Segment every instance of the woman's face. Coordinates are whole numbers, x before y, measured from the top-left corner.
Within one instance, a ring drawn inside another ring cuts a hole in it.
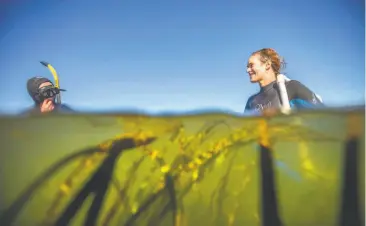
[[[261,63],[260,57],[258,54],[254,54],[248,59],[247,68],[247,72],[250,78],[250,82],[255,83],[256,83],[262,80],[263,79],[266,72],[266,66],[262,61]]]

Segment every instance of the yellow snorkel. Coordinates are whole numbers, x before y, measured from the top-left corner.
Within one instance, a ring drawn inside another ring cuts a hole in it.
[[[56,88],[60,88],[59,84],[59,80],[58,75],[56,71],[52,65],[46,62],[42,61],[40,63],[49,69],[53,76],[55,84],[54,84]],[[56,98],[56,102],[57,104],[61,104],[61,94],[59,94],[61,93],[57,94]]]

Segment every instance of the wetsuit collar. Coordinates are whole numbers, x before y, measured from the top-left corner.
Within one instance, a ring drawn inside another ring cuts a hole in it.
[[[273,82],[263,87],[261,87],[260,92],[265,92],[273,88],[276,83],[276,81],[273,81]]]

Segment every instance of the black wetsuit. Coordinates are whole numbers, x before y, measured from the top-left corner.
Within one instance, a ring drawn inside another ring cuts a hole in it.
[[[55,109],[51,112],[49,113],[75,113],[75,111],[68,106],[63,104],[59,105],[55,105]],[[41,112],[39,106],[35,106],[31,108],[26,110],[27,111],[22,112],[21,115],[25,116],[41,114]]]
[[[260,92],[250,97],[247,102],[245,109],[245,112],[253,111],[260,112],[267,108],[280,108],[282,104],[281,103],[280,93],[279,88],[276,82],[273,82],[268,85],[261,88]],[[285,81],[285,83],[291,108],[307,108],[317,106],[323,106],[322,101],[311,91],[305,86],[299,82],[295,80]]]

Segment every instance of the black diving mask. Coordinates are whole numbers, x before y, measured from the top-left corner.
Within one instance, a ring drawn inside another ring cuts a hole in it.
[[[60,89],[53,86],[46,86],[38,89],[39,97],[39,98],[41,102],[46,99],[53,98],[55,98],[60,92],[61,91],[65,91],[67,90]]]

